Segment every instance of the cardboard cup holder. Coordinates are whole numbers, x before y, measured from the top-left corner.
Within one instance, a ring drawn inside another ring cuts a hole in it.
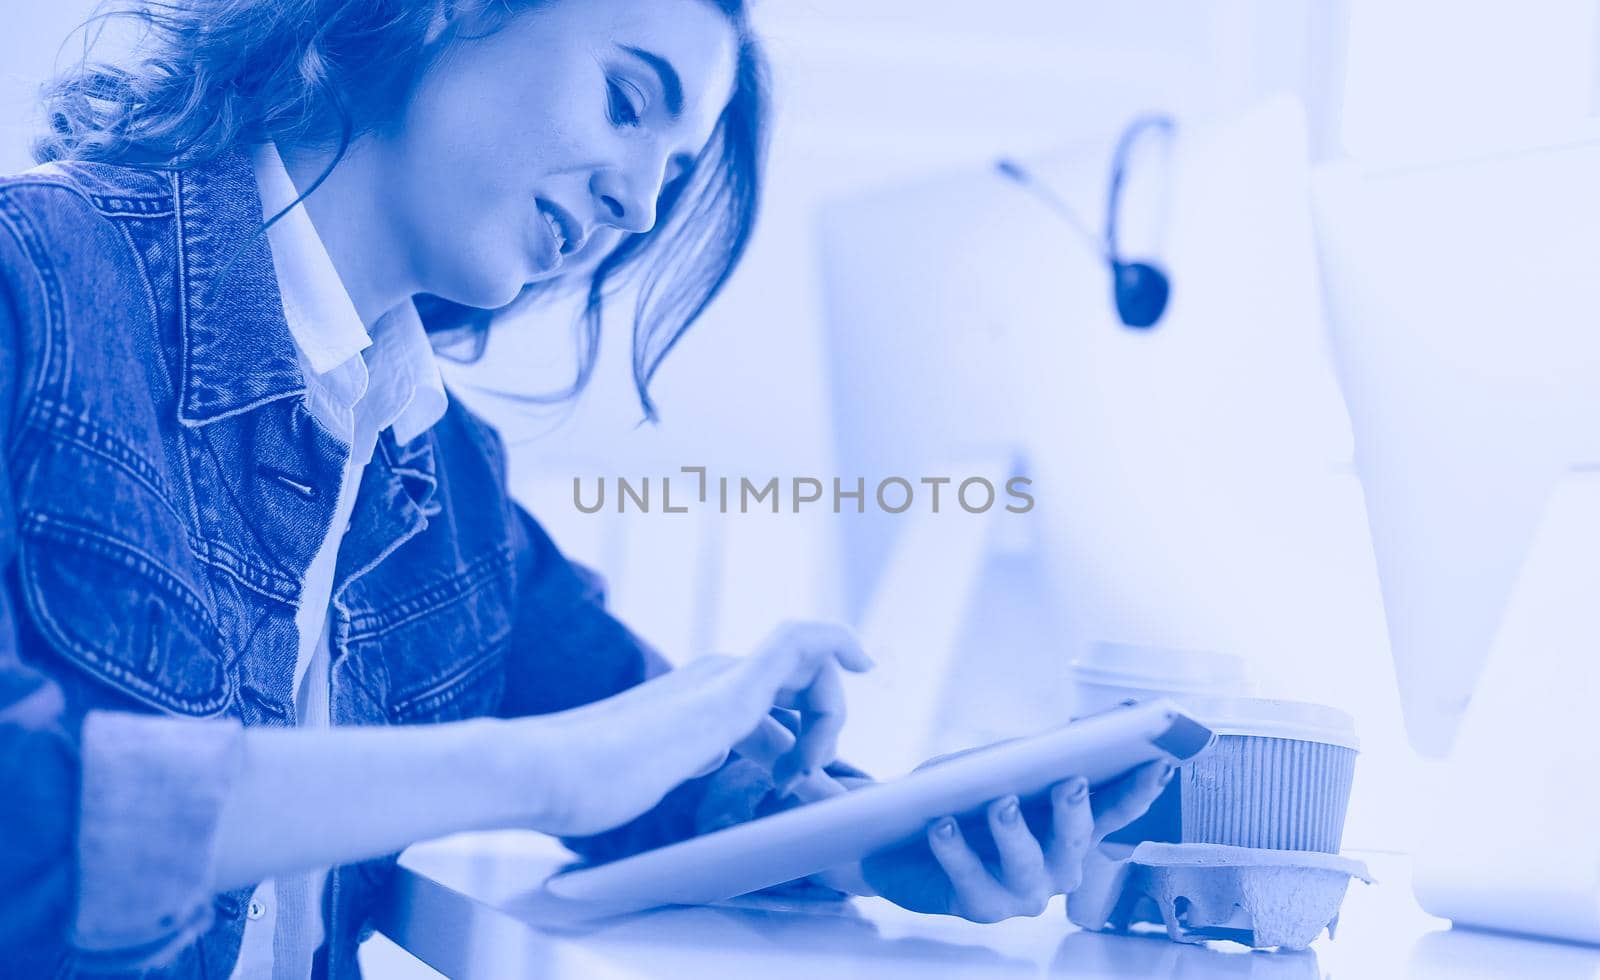
[[[1364,863],[1339,855],[1358,747],[1352,720],[1342,712],[1319,705],[1248,698],[1194,698],[1184,704],[1218,733],[1212,750],[1183,765],[1175,785],[1180,818],[1166,840],[1118,841],[1133,848],[1123,862],[1102,861],[1089,886],[1071,896],[1069,918],[1086,929],[1126,931],[1143,924],[1162,925],[1171,939],[1187,944],[1226,939],[1257,948],[1304,949],[1326,928],[1331,938],[1351,878],[1371,883]]]
[[[1186,944],[1227,939],[1254,948],[1305,949],[1325,929],[1334,936],[1340,907],[1351,878],[1372,882],[1363,862],[1323,852],[1239,847],[1227,845],[1148,842],[1138,845],[1129,858],[1118,864],[1099,888],[1068,903],[1071,921],[1085,929],[1129,931],[1142,924],[1160,924],[1172,940]]]

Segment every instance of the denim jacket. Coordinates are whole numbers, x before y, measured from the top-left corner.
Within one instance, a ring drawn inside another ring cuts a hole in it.
[[[190,900],[177,891],[184,875],[170,868],[203,854],[223,782],[221,756],[201,734],[244,725],[292,725],[296,603],[312,550],[327,532],[340,475],[342,447],[312,419],[279,297],[252,171],[242,151],[193,170],[165,171],[79,163],[55,164],[0,181],[0,565],[0,787],[0,958],[29,977],[150,968],[160,977],[226,977],[238,952],[247,890]],[[409,724],[557,711],[611,695],[664,668],[659,658],[606,612],[596,578],[569,562],[507,493],[504,449],[495,432],[455,401],[436,427],[403,446],[387,430],[362,478],[352,522],[338,554],[331,616],[333,719],[338,724]],[[599,861],[752,815],[772,788],[765,774],[738,760],[673,792],[655,811],[614,832],[569,844]],[[116,846],[79,840],[79,801],[85,773],[161,751],[171,734],[181,764],[137,785],[173,803],[175,840],[155,840],[156,828],[99,828]],[[328,939],[318,963],[332,977],[356,976],[356,948],[393,866],[392,858],[337,868],[323,897]],[[119,899],[173,909],[150,934],[110,948],[84,913]],[[139,715],[214,720],[143,737]],[[86,716],[91,730],[110,725],[110,737],[84,738]],[[92,741],[110,758],[86,758]]]

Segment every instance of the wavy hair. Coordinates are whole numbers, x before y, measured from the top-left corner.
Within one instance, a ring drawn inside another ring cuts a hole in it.
[[[76,160],[178,170],[205,165],[235,146],[269,142],[334,146],[333,161],[300,197],[313,193],[359,136],[394,121],[428,66],[451,43],[490,33],[520,12],[557,0],[485,0],[473,21],[486,29],[473,35],[458,34],[460,17],[437,39],[430,38],[438,15],[456,0],[123,0],[105,5],[84,25],[85,57],[47,86],[42,96],[48,131],[33,146],[36,161]],[[633,323],[632,374],[646,421],[658,418],[648,388],[663,360],[722,289],[746,251],[759,210],[768,130],[768,71],[763,51],[750,26],[745,0],[706,0],[728,17],[738,38],[734,91],[693,168],[663,189],[653,230],[625,238],[590,274],[577,326],[579,355],[573,382],[556,392],[515,396],[534,403],[562,402],[583,391],[594,372],[606,302],[622,284],[637,283]],[[468,361],[481,357],[494,318],[550,292],[551,283],[528,286],[511,306],[497,311],[474,309],[426,295],[416,301],[430,332],[463,334],[473,340]],[[140,35],[133,54],[121,62],[94,61],[90,53],[105,25],[129,22]]]

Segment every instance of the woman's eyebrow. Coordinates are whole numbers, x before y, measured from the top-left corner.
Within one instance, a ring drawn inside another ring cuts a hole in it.
[[[652,68],[656,74],[664,92],[666,106],[670,116],[675,120],[681,114],[683,107],[683,87],[678,73],[668,60],[648,50],[623,44],[622,49]]]

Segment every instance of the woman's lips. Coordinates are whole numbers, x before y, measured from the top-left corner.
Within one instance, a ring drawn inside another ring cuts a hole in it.
[[[557,252],[562,255],[569,255],[581,248],[585,243],[587,235],[570,212],[553,202],[539,199],[537,205],[540,212],[545,218],[551,229]]]
[[[563,253],[566,241],[565,237],[561,230],[559,222],[547,211],[541,209],[540,213],[545,219],[554,242],[556,253]]]

